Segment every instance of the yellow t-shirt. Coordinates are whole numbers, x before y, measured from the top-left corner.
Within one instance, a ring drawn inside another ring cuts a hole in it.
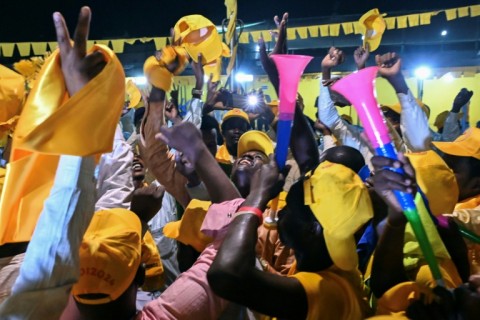
[[[330,269],[316,273],[306,272],[300,272],[291,276],[300,281],[305,290],[308,301],[308,309],[307,320],[329,319],[342,320],[353,320],[364,319],[369,314],[369,307],[362,293],[361,281],[359,272],[344,272],[332,266]]]

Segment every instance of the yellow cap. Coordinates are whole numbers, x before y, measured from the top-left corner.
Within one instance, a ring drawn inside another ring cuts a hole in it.
[[[25,90],[25,81],[23,76],[1,65],[0,66],[0,127],[5,124],[8,124],[8,121],[21,113]]]
[[[208,77],[210,77],[210,75],[214,75],[212,77],[212,82],[217,82],[220,80],[221,72],[222,60],[223,59],[219,58],[218,59],[211,63],[207,64],[203,66],[204,74]]]
[[[188,55],[185,49],[179,46],[173,46],[167,45],[158,52],[157,58],[160,64],[164,66],[177,62],[177,67],[171,72],[175,75],[181,74],[188,64]]]
[[[227,120],[234,118],[239,118],[245,120],[248,124],[250,127],[250,121],[247,113],[246,113],[240,109],[236,108],[233,108],[233,109],[226,112],[222,119],[221,127],[223,131],[224,124],[228,121]]]
[[[138,88],[131,79],[126,79],[126,87],[125,85],[126,96],[125,98],[127,103],[128,100],[128,108],[136,108],[140,107],[140,102],[142,98],[140,90]]]
[[[473,157],[480,160],[480,129],[476,128],[470,128],[462,135],[458,137],[455,141],[451,142],[433,142],[434,145],[441,151],[447,154],[458,156],[469,157]]]
[[[383,18],[383,14],[380,14],[379,9],[372,9],[363,15],[359,20],[360,27],[363,29],[362,35],[363,33],[364,38],[363,42],[364,46],[368,43],[369,47],[369,51],[372,52],[378,48],[380,44],[382,36],[386,28],[385,22]]]
[[[78,282],[72,286],[72,293],[76,300],[85,304],[104,304],[118,299],[132,283],[141,261],[141,235],[142,229],[140,220],[135,213],[125,209],[110,209],[96,212],[84,236],[80,249],[80,276]],[[86,294],[104,294],[103,298],[89,299],[82,296]]]
[[[150,232],[149,233],[148,229],[144,236],[142,243],[142,261],[145,265],[145,278],[144,282],[142,286],[142,290],[151,292],[160,290],[164,284],[164,270],[159,251],[157,246]]]
[[[273,143],[269,137],[264,132],[256,130],[251,130],[244,133],[240,138],[238,142],[237,153],[240,156],[245,153],[249,151],[258,151],[263,153],[268,156],[274,152],[274,148]]]
[[[324,161],[313,172],[308,179],[304,181],[305,204],[309,206],[322,227],[324,237],[328,251],[335,265],[343,270],[354,270],[358,264],[358,258],[356,252],[355,232],[373,217],[372,204],[366,187],[357,174],[350,169],[342,165]]]
[[[170,91],[173,81],[173,75],[155,56],[151,56],[144,62],[144,73],[149,83],[156,87],[165,91],[166,92]]]
[[[207,64],[214,61],[224,54],[225,47],[222,45],[222,41],[218,33],[215,25],[208,19],[201,15],[188,15],[190,16],[185,16],[178,20],[174,27],[174,42],[180,44],[188,53],[195,62],[198,62],[198,56],[200,52],[203,56],[202,64]]]
[[[437,153],[432,150],[424,152],[406,154],[415,170],[417,183],[427,198],[432,214],[436,216],[446,213],[451,213],[458,201],[459,190],[454,173]]]
[[[189,203],[182,216],[181,220],[167,223],[164,227],[163,232],[166,237],[175,239],[187,245],[190,245],[195,248],[198,252],[202,252],[208,244],[212,242],[213,239],[205,235],[200,231],[202,224],[211,202],[196,200],[198,199],[193,199]]]

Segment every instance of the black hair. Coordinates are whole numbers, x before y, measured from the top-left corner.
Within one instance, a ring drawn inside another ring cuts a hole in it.
[[[365,160],[362,154],[356,149],[352,147],[348,146],[336,146],[325,151],[322,156],[322,161],[325,160],[335,163],[341,164],[349,168],[357,174],[365,165]]]
[[[200,129],[202,130],[209,131],[213,129],[217,132],[217,145],[222,145],[224,142],[223,138],[220,131],[220,127],[218,121],[213,117],[209,115],[203,115]]]

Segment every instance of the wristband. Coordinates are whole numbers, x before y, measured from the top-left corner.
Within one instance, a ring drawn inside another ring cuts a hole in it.
[[[192,95],[197,95],[201,97],[203,95],[203,91],[201,90],[196,89],[192,89]]]
[[[254,214],[259,218],[261,224],[263,221],[263,212],[259,209],[255,207],[242,206],[237,210],[237,214],[245,212],[253,213]]]

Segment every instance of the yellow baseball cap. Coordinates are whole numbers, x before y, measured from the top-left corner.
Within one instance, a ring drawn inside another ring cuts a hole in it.
[[[335,265],[340,269],[350,271],[356,269],[358,262],[354,233],[373,217],[373,210],[367,188],[358,175],[350,169],[340,164],[324,161],[312,173],[306,174],[310,177],[304,181],[305,204],[308,205],[323,228],[323,233],[328,251]]]
[[[210,77],[210,75],[214,75],[212,77],[212,82],[217,82],[220,80],[221,72],[222,60],[223,59],[219,58],[214,61],[214,62],[207,64],[203,66],[204,74],[208,77]]]
[[[480,160],[480,129],[476,128],[471,128],[466,131],[453,142],[433,142],[434,145],[441,151],[447,154],[458,156],[468,157],[472,157]]]
[[[142,243],[142,251],[141,253],[142,257],[141,259],[144,264],[145,262],[145,279],[141,290],[151,292],[160,290],[163,286],[165,282],[164,275],[164,270],[159,251],[157,246],[150,232],[151,231],[147,231],[144,236]]]
[[[167,45],[160,50],[156,56],[158,60],[161,65],[166,66],[172,63],[177,62],[177,67],[171,72],[175,75],[182,73],[188,64],[188,55],[185,49],[179,46],[173,46]]]
[[[201,15],[187,15],[178,20],[174,27],[174,42],[180,44],[188,53],[195,62],[198,62],[198,56],[201,52],[203,58],[202,64],[207,64],[213,62],[223,54],[226,47],[222,45],[222,40],[214,24],[207,18]]]
[[[136,214],[126,209],[109,209],[96,212],[84,236],[80,249],[80,276],[78,282],[72,286],[72,294],[76,300],[82,303],[95,305],[108,303],[119,298],[132,283],[141,261],[141,235],[142,229],[140,220]],[[91,299],[84,296],[90,294],[100,294],[104,297]]]
[[[25,91],[25,80],[23,76],[6,67],[0,65],[0,127],[5,124],[8,124],[9,120],[20,114],[22,109]]]
[[[435,151],[431,150],[425,152],[411,153],[404,154],[409,158],[412,165],[415,170],[417,183],[427,198],[432,214],[436,216],[446,213],[451,213],[458,201],[459,192],[455,174]]]
[[[239,156],[249,151],[258,151],[263,153],[268,156],[274,152],[274,148],[273,143],[266,133],[256,130],[251,130],[244,133],[240,138],[238,142],[237,153]]]
[[[378,48],[380,44],[382,36],[386,28],[385,22],[383,18],[384,14],[380,14],[379,10],[375,8],[369,11],[362,16],[359,20],[360,27],[363,29],[362,35],[364,36],[363,41],[364,48],[368,42],[369,47],[369,51],[372,52]]]
[[[137,86],[135,85],[131,79],[127,79],[125,87],[126,95],[125,99],[128,101],[128,108],[134,108],[136,109],[141,106],[140,102],[142,98],[141,93]]]
[[[224,124],[228,121],[227,120],[234,118],[239,118],[245,120],[248,124],[249,128],[250,126],[250,121],[247,113],[246,113],[240,109],[236,108],[233,108],[233,109],[226,112],[222,119],[221,127],[223,131]]]
[[[167,223],[164,227],[163,232],[166,237],[175,239],[187,245],[190,245],[195,248],[198,252],[202,252],[208,244],[212,242],[212,238],[205,235],[200,231],[202,224],[211,202],[207,201],[201,201],[196,199],[192,199],[183,213],[181,220]]]

